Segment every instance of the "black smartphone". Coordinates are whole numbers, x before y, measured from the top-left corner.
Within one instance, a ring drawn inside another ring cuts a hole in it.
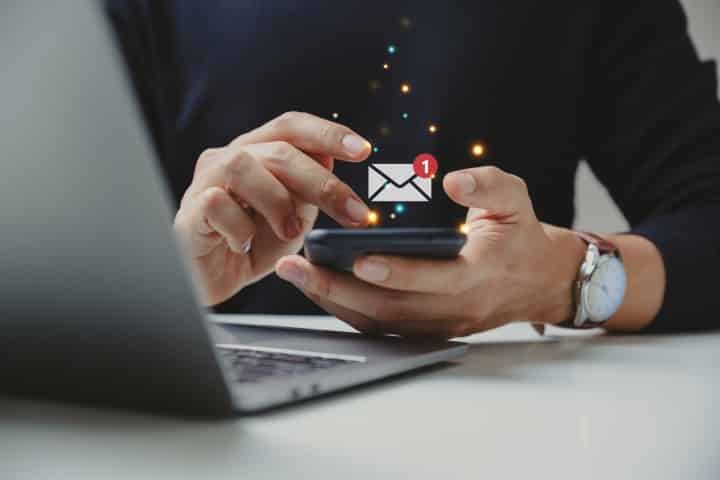
[[[466,241],[466,236],[455,229],[433,228],[386,228],[384,229],[317,229],[310,232],[305,239],[304,249],[306,258],[312,263],[338,270],[351,270],[356,258],[369,254],[378,254],[436,258],[456,258]]]

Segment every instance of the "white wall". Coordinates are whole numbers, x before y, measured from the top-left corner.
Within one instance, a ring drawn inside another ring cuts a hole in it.
[[[583,163],[580,167],[577,178],[576,199],[576,206],[577,210],[575,226],[577,228],[603,233],[622,231],[627,229],[627,223],[624,218],[603,187],[597,182],[587,166]],[[690,22],[690,31],[702,58],[720,59],[720,0],[682,0],[688,14]]]

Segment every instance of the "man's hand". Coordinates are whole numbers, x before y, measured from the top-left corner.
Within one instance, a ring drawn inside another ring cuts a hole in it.
[[[194,270],[199,279],[204,302],[210,306],[226,300],[245,286],[270,273],[278,258],[298,251],[302,243],[303,234],[312,228],[320,209],[346,227],[358,227],[366,224],[368,208],[352,189],[331,173],[334,159],[356,162],[365,160],[370,153],[370,144],[347,127],[304,113],[291,112],[282,115],[257,129],[240,136],[224,147],[205,151],[199,158],[192,183],[184,195],[174,223],[176,232],[193,261]]]
[[[541,323],[558,323],[570,317],[572,308],[572,285],[585,251],[585,245],[571,231],[542,224],[537,220],[524,180],[493,167],[481,167],[450,173],[444,179],[444,189],[454,201],[467,207],[468,240],[459,257],[453,260],[420,259],[374,255],[356,260],[352,275],[335,272],[312,265],[303,258],[295,255],[282,258],[275,267],[279,276],[291,282],[327,311],[364,332],[455,337],[489,329],[515,320],[530,320]]]

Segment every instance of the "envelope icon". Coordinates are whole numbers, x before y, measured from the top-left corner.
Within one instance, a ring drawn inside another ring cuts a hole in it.
[[[428,178],[421,178],[416,175],[413,168],[413,164],[370,164],[368,168],[368,197],[370,201],[379,202],[425,202],[431,200],[431,192],[432,180]]]

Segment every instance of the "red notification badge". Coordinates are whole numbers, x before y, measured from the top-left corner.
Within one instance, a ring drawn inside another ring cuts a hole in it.
[[[418,155],[415,159],[413,163],[413,169],[415,173],[418,177],[425,178],[431,178],[437,171],[438,167],[438,163],[436,159],[433,155],[427,153],[423,153]]]

